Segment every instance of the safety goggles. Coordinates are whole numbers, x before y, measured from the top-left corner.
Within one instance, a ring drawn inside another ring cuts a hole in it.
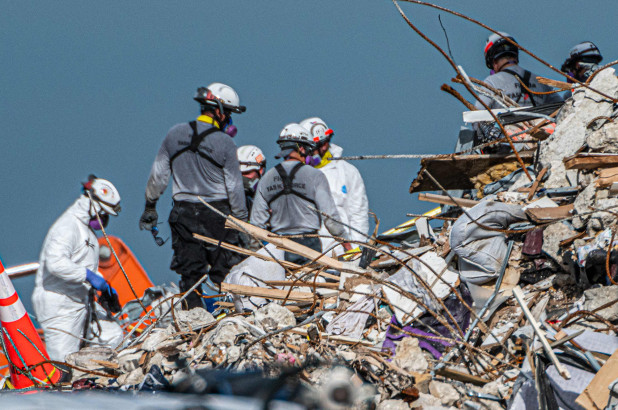
[[[159,231],[158,226],[157,228],[156,226],[151,229],[151,233],[154,239],[156,244],[159,246],[163,246],[167,241],[168,240],[165,240],[159,236],[158,237]]]

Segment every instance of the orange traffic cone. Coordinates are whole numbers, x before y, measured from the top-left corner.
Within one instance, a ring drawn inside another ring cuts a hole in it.
[[[48,363],[30,369],[28,368],[49,359],[46,349],[13,286],[0,261],[0,328],[5,354],[8,359],[11,374],[10,381],[13,388],[18,389],[44,384],[57,383],[63,373]]]

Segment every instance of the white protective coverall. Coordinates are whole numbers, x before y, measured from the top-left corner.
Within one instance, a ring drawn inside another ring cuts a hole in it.
[[[319,169],[324,173],[329,183],[330,189],[338,212],[342,222],[353,227],[366,235],[369,229],[368,216],[368,201],[363,180],[357,168],[343,159],[329,162]],[[344,237],[351,241],[367,242],[367,238],[354,230],[345,227],[346,233]],[[343,153],[343,148],[330,142],[329,150],[333,157],[340,157]],[[323,252],[327,250],[336,242],[333,238],[321,238]],[[336,257],[346,251],[340,244],[326,255]],[[330,235],[322,222],[319,235]],[[352,244],[353,249],[356,244]]]
[[[81,195],[58,219],[51,227],[44,241],[39,260],[40,265],[37,272],[32,300],[37,319],[44,331],[47,350],[51,360],[64,361],[67,355],[79,350],[80,340],[83,336],[88,312],[87,304],[90,285],[86,280],[86,269],[97,272],[99,257],[99,247],[96,235],[88,224],[90,219],[89,209],[90,199]],[[99,305],[95,303],[97,316],[101,327],[100,335],[95,323],[89,325],[88,339],[98,343],[106,344],[114,348],[121,342],[123,334],[120,325],[105,319],[105,310]]]

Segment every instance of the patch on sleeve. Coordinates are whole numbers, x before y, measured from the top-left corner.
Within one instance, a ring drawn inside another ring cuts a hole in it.
[[[347,194],[347,189],[346,185],[343,185],[342,188],[342,192],[345,194]]]

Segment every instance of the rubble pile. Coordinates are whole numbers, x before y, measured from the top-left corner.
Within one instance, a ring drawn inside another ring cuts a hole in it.
[[[600,408],[615,398],[608,385],[618,378],[616,367],[618,304],[618,239],[615,234],[618,208],[618,131],[614,119],[618,114],[617,106],[589,89],[579,88],[558,112],[554,134],[536,144],[539,154],[529,165],[532,181],[518,167],[501,167],[509,172],[488,172],[493,163],[471,175],[464,207],[456,206],[459,196],[444,191],[443,202],[453,206],[434,211],[374,240],[347,260],[334,260],[286,239],[233,220],[228,225],[271,243],[234,268],[221,287],[227,297],[219,299],[214,315],[201,308],[183,312],[177,305],[153,324],[124,342],[117,350],[89,346],[68,357],[67,363],[74,367],[73,382],[96,374],[96,385],[127,390],[162,389],[203,393],[208,390],[208,372],[258,373],[273,378],[289,376],[305,387],[318,407],[376,405],[379,409],[440,408],[537,408],[552,404]],[[591,88],[618,96],[618,82],[613,69],[602,70],[590,84]],[[282,261],[284,249],[309,258],[312,262],[303,267]],[[506,177],[510,181],[488,195],[475,191]],[[443,175],[436,183],[454,188]],[[347,392],[334,399],[339,388]]]

